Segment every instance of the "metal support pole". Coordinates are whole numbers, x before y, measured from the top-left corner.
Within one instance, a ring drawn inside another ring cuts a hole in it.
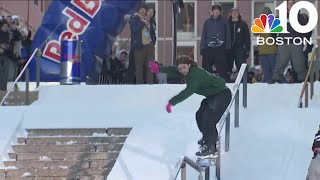
[[[198,180],[203,180],[202,172],[199,172]]]
[[[311,75],[309,76],[310,80],[310,99],[312,100],[314,93],[314,78],[315,74],[314,70],[314,66],[312,67],[310,68],[312,68],[311,71]]]
[[[236,128],[239,127],[239,89],[238,89],[235,96],[235,126]]]
[[[218,138],[219,146],[217,148],[218,152],[218,156],[216,160],[216,179],[219,180],[220,180],[220,172],[221,166],[220,168],[221,164],[221,150],[220,135]]]
[[[205,180],[210,180],[210,166],[208,167],[206,167],[205,170]]]
[[[176,59],[177,42],[177,30],[176,23],[177,15],[177,11],[178,7],[177,2],[176,0],[173,0],[173,50],[172,65],[175,65]]]
[[[16,105],[18,101],[17,102],[18,96],[18,84],[16,84],[14,85],[13,96],[13,104]]]
[[[309,94],[308,96],[309,92],[308,93],[309,89],[309,85],[307,82],[305,92],[305,108],[309,107],[308,106],[308,102]]]
[[[25,91],[25,105],[29,105],[30,104],[30,100],[29,96],[30,98],[29,87],[29,80],[30,82],[29,77],[30,77],[29,72],[29,68],[26,68],[25,75],[26,88]]]
[[[181,180],[186,180],[186,163],[182,163],[181,166]]]
[[[230,139],[230,113],[228,113],[226,118],[225,131],[225,152],[228,152],[229,151]]]
[[[38,88],[40,84],[40,62],[41,54],[42,54],[40,49],[38,49],[36,59],[36,87]]]
[[[246,108],[247,108],[247,80],[248,76],[247,78],[248,72],[248,67],[247,65],[243,76],[243,107]]]

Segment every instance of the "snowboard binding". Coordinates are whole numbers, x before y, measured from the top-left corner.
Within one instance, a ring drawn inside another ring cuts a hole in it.
[[[196,163],[204,167],[213,166],[216,164],[216,160],[218,156],[218,152],[214,152],[211,154],[209,154],[205,156],[197,156],[197,158]],[[204,143],[199,143],[202,141],[200,140],[198,141],[199,147],[199,152],[203,152],[207,147],[206,148],[203,140],[202,142]],[[217,151],[219,149],[219,145],[220,145],[219,141],[217,141],[216,146]]]

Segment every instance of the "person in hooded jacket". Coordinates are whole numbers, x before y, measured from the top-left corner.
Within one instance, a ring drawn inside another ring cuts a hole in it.
[[[128,69],[127,55],[129,54],[124,50],[120,50],[122,51],[118,51],[113,59],[111,59],[110,67],[112,82],[114,84],[123,84],[126,78],[126,74]]]
[[[229,13],[229,22],[231,33],[231,48],[228,59],[228,73],[231,74],[232,72],[233,67],[234,63],[235,63],[237,70],[238,71],[239,71],[242,63],[247,63],[246,60],[249,56],[251,43],[249,29],[247,23],[241,19],[240,11],[236,8],[232,8]]]
[[[227,72],[228,71],[227,66],[227,57],[226,50],[229,50],[231,47],[231,36],[230,27],[227,21],[221,16],[222,8],[221,4],[214,4],[211,9],[212,16],[206,20],[203,26],[203,30],[200,45],[200,53],[203,57],[202,66],[207,72],[213,73],[213,64],[216,69],[216,73],[227,81],[229,80],[229,76]]]
[[[154,27],[150,22],[147,16],[147,11],[148,7],[144,4],[142,4],[138,11],[138,13],[132,17],[130,21],[131,39],[131,50],[134,54],[134,58],[135,74],[136,84],[153,84],[153,74],[149,71],[148,66],[148,61],[155,61],[155,48],[154,48],[156,41],[156,36],[155,32]],[[143,77],[145,73],[145,78]]]

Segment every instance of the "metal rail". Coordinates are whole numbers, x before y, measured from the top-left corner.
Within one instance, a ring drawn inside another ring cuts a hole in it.
[[[0,103],[0,106],[2,106],[4,102],[9,95],[12,90],[13,90],[16,85],[18,81],[21,77],[28,67],[31,61],[35,55],[38,50],[39,49],[35,49],[34,51],[21,71],[18,76],[15,80],[13,84],[12,84],[7,92],[3,98]]]

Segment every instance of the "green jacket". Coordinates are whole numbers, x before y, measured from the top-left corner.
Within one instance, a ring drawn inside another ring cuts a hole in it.
[[[217,94],[226,88],[226,83],[224,79],[222,78],[209,73],[203,69],[198,67],[191,67],[189,71],[189,72],[185,78],[187,86],[186,88],[177,95],[170,99],[169,102],[173,106],[183,101],[195,93],[206,97]],[[169,67],[161,67],[160,70],[161,72],[169,74],[181,75],[182,74],[178,71],[177,67],[171,66]]]

